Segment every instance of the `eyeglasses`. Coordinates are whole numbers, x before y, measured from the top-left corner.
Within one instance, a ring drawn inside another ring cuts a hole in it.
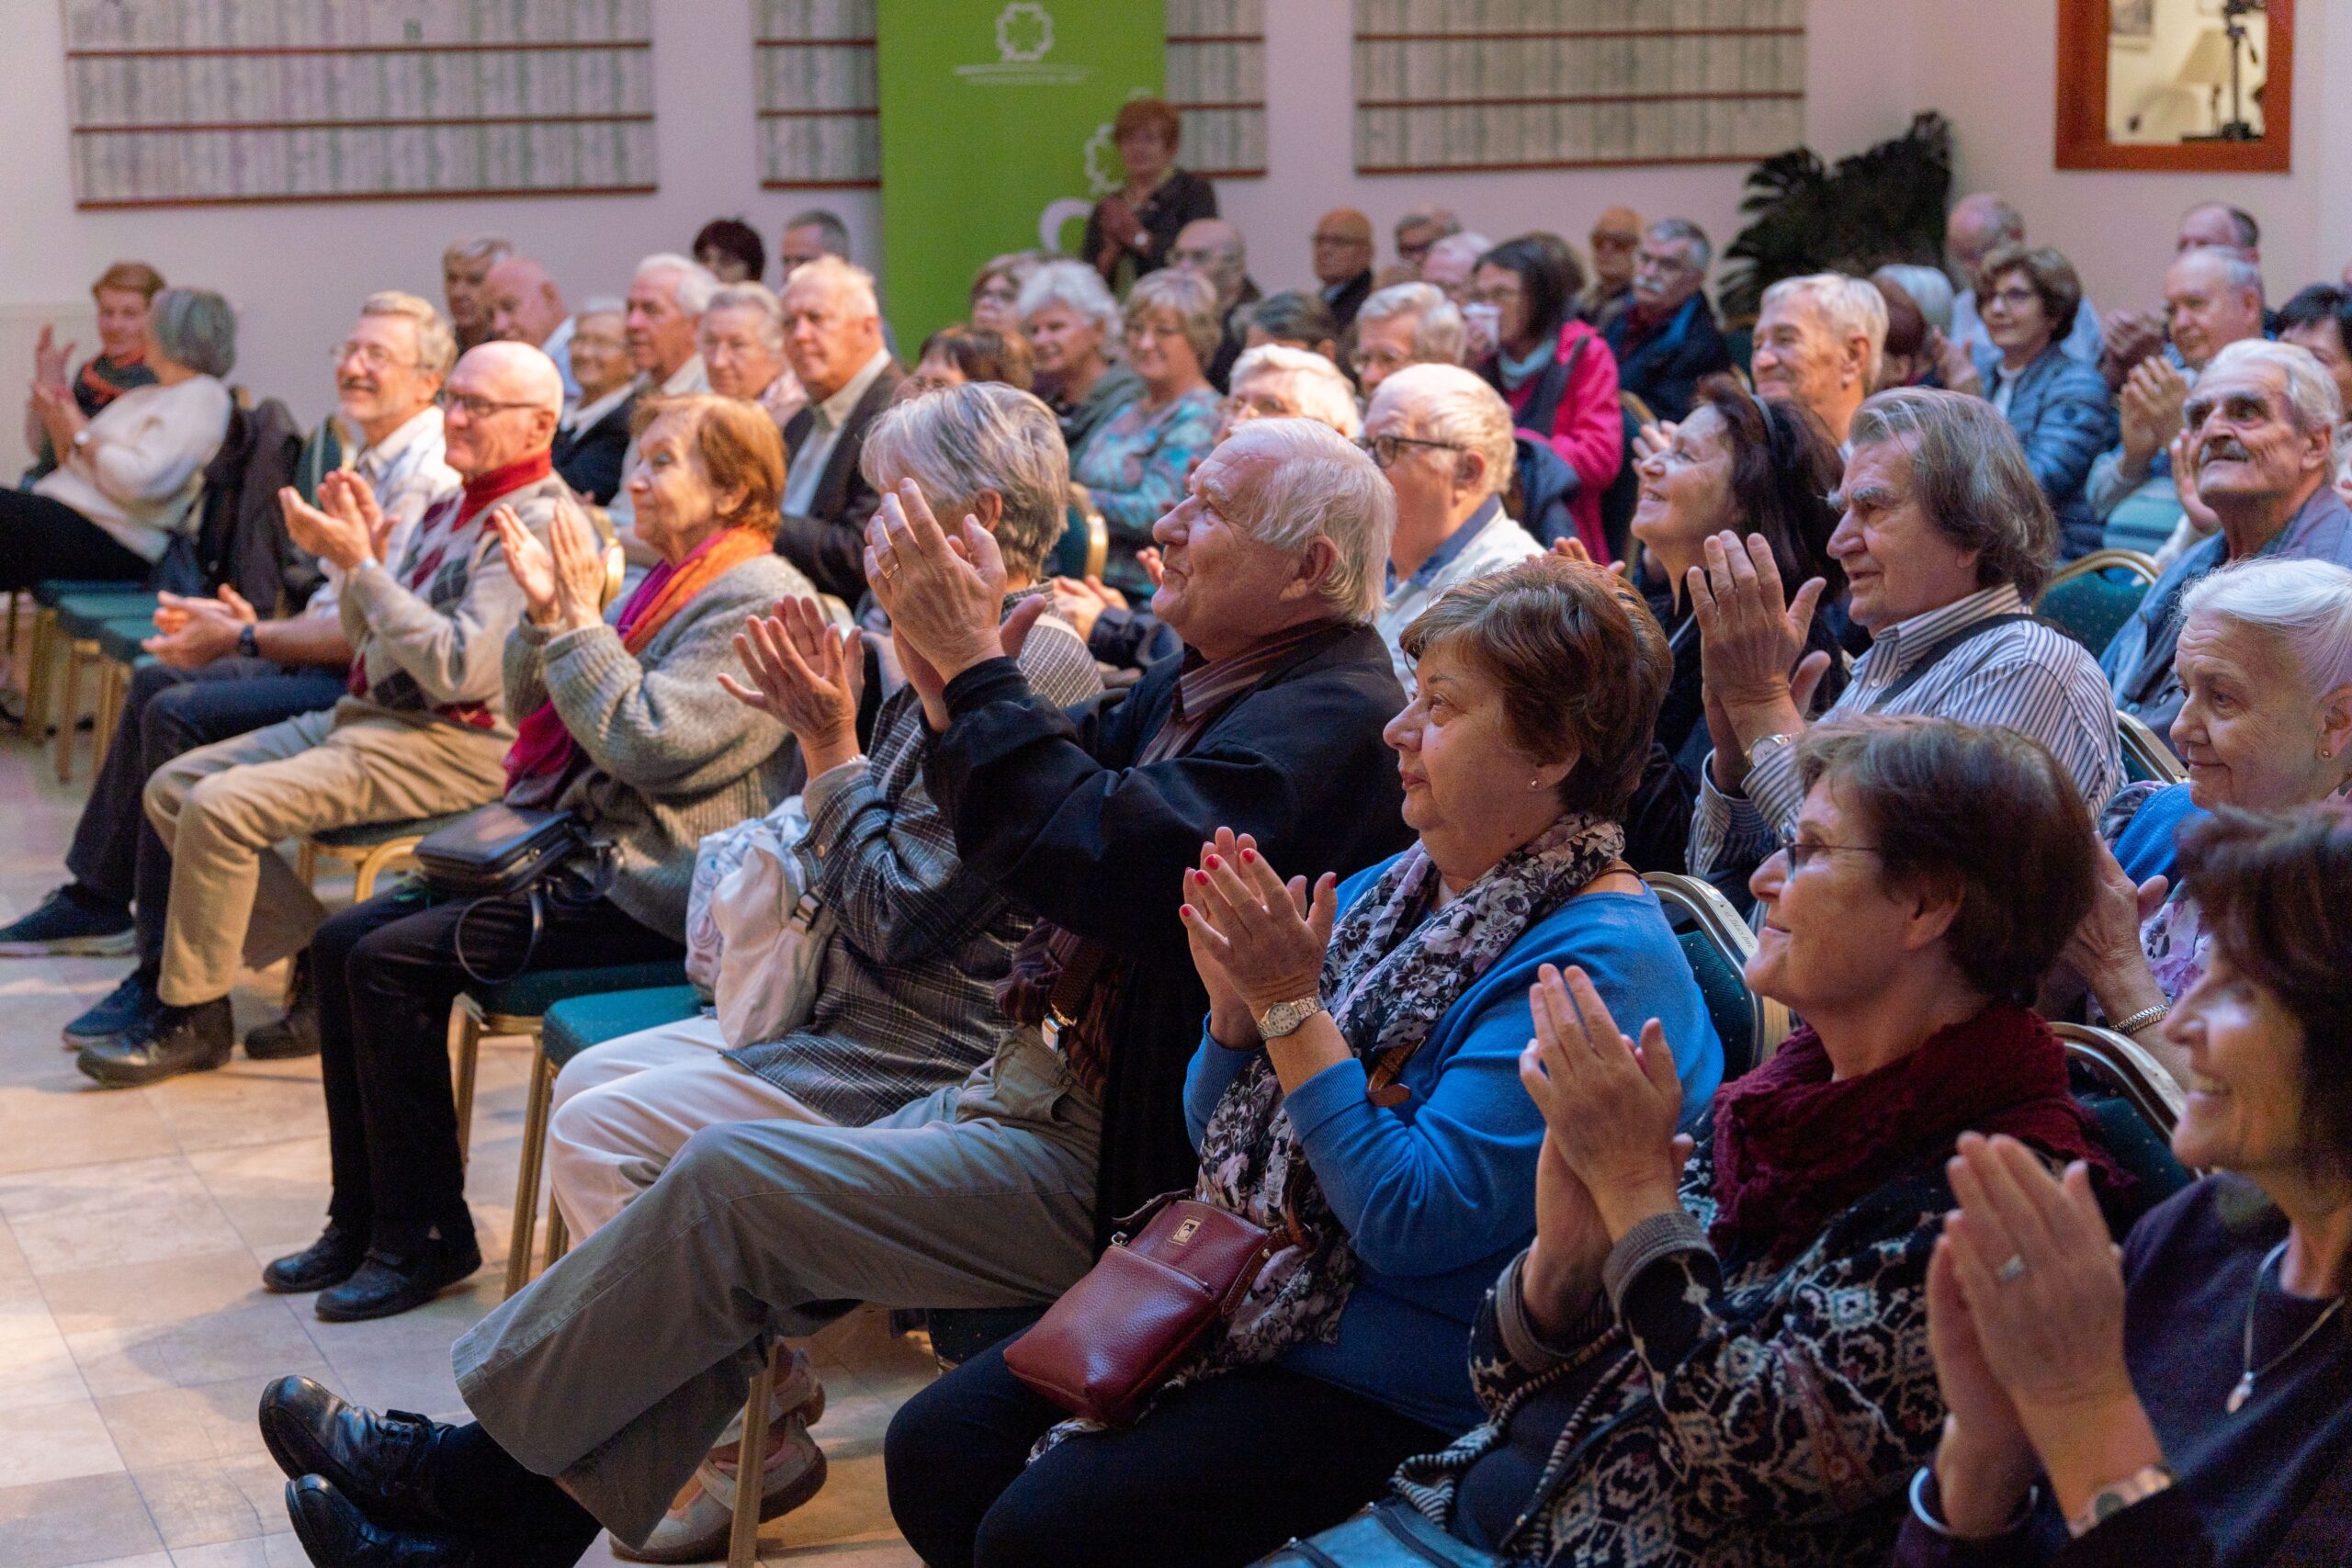
[[[1385,434],[1361,438],[1354,444],[1372,457],[1377,467],[1385,470],[1392,467],[1401,454],[1400,447],[1412,446],[1456,451],[1468,449],[1457,444]]]
[[[1776,837],[1779,851],[1787,856],[1792,870],[1801,869],[1818,854],[1838,852],[1854,852],[1878,854],[1883,852],[1873,846],[1859,846],[1802,841],[1793,825],[1784,825],[1777,830]]]
[[[471,395],[445,390],[437,396],[436,402],[447,413],[462,412],[469,422],[482,419],[496,412],[539,408],[546,405],[534,402],[510,401],[496,401]]]
[[[1653,272],[1672,275],[1692,270],[1692,264],[1683,257],[1645,251],[1637,254],[1635,260],[1635,271],[1640,272]]]
[[[347,359],[356,356],[368,370],[379,374],[394,368],[412,369],[419,367],[419,362],[396,360],[380,344],[347,340],[329,350],[331,364],[338,367]]]
[[[1317,232],[1311,237],[1314,244],[1337,247],[1363,245],[1368,247],[1372,243],[1368,237],[1359,237],[1348,234]]]
[[[1986,303],[1997,303],[2009,310],[2020,310],[2036,302],[2040,297],[2037,291],[2029,288],[2012,288],[2001,289],[1992,294]]]

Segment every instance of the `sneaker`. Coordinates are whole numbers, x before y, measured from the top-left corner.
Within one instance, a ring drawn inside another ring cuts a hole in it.
[[[187,1073],[218,1068],[229,1059],[235,1042],[230,999],[222,998],[191,1007],[163,1005],[134,1031],[82,1047],[75,1065],[85,1075],[106,1088],[141,1087]]]
[[[731,1444],[708,1453],[642,1547],[632,1548],[616,1539],[610,1543],[615,1555],[625,1561],[653,1563],[691,1563],[724,1560],[731,1533],[739,1472],[740,1447]],[[770,1430],[766,1455],[760,1470],[759,1519],[763,1525],[806,1504],[820,1493],[828,1475],[826,1456],[808,1433],[806,1422],[796,1413]]]
[[[0,957],[63,956],[119,956],[131,953],[137,941],[132,915],[126,909],[113,907],[73,883],[53,891],[36,909],[0,929]]]
[[[246,1056],[253,1060],[280,1060],[317,1055],[321,1048],[317,994],[311,980],[308,950],[295,956],[288,1007],[284,1018],[257,1026],[245,1034],[243,1042]]]
[[[105,998],[64,1026],[62,1036],[65,1050],[74,1051],[121,1035],[144,1025],[162,1006],[153,977],[135,970]]]

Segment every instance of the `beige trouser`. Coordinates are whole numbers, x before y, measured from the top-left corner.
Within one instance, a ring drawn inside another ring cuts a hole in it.
[[[654,1184],[688,1140],[702,1128],[737,1122],[786,1121],[830,1125],[831,1120],[756,1075],[721,1057],[726,1043],[717,1018],[701,1016],[624,1036],[585,1051],[563,1066],[554,1086],[548,1155],[552,1195],[574,1237],[585,1239]]]
[[[184,754],[154,771],[144,790],[145,811],[174,859],[159,988],[164,1003],[188,1007],[227,996],[243,962],[258,968],[302,949],[325,916],[324,908],[274,848],[277,843],[328,829],[404,820],[467,809],[496,800],[503,790],[505,736],[443,722],[417,723],[362,714],[336,721],[341,707],[304,715]]]

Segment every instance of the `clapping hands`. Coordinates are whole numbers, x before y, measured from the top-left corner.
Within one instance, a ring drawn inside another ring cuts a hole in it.
[[[747,687],[722,671],[718,678],[722,687],[738,700],[779,720],[799,742],[811,778],[858,756],[855,717],[864,688],[864,632],[831,625],[815,599],[803,597],[776,601],[770,617],[751,616],[734,638],[735,649],[752,682]]]
[[[380,562],[393,526],[366,480],[346,470],[334,470],[322,478],[317,506],[304,501],[293,486],[282,487],[278,498],[289,535],[300,548],[348,573],[373,559]]]

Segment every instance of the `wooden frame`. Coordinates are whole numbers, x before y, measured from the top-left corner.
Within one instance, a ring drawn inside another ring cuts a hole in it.
[[[2245,141],[2203,141],[2166,144],[2118,144],[2108,140],[2108,62],[2112,0],[2059,0],[2056,61],[2055,165],[2058,169],[2204,173],[2287,173],[2291,165],[2295,0],[2267,0],[2262,139]]]

